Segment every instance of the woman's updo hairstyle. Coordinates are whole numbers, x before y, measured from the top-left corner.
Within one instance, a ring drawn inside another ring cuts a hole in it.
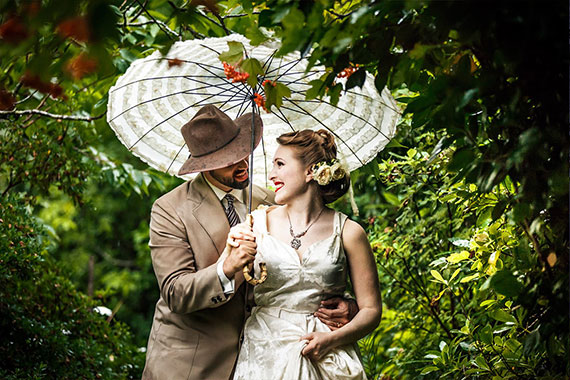
[[[277,138],[277,141],[280,145],[292,147],[297,151],[298,157],[303,164],[311,167],[316,164],[325,162],[331,166],[333,161],[337,159],[337,148],[332,134],[323,128],[317,131],[306,129],[294,132],[286,133]],[[339,198],[348,191],[350,184],[350,175],[345,171],[343,176],[336,180],[331,180],[327,185],[318,185],[322,197],[325,204],[331,203]]]

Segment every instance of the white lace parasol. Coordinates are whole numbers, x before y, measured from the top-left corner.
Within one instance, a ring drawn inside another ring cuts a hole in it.
[[[371,161],[394,135],[400,112],[391,94],[385,88],[380,95],[374,86],[374,80],[369,74],[363,88],[354,88],[342,94],[337,105],[330,104],[327,99],[305,100],[305,93],[311,87],[308,83],[312,80],[318,79],[324,74],[323,67],[314,67],[305,73],[307,62],[297,54],[289,54],[283,57],[274,57],[276,47],[267,45],[252,46],[244,36],[234,34],[226,37],[184,41],[175,43],[167,55],[163,56],[158,52],[134,62],[109,91],[107,121],[122,143],[137,156],[154,168],[175,175],[189,154],[179,129],[194,116],[198,109],[207,104],[214,104],[233,119],[252,110],[252,97],[254,92],[247,84],[233,83],[225,77],[223,66],[217,56],[228,49],[227,41],[238,41],[243,44],[248,56],[256,58],[264,65],[265,75],[255,91],[263,95],[262,81],[266,79],[276,80],[288,86],[292,93],[291,98],[284,98],[280,109],[272,108],[272,114],[254,107],[261,115],[264,126],[263,139],[255,151],[252,177],[255,183],[265,186],[272,159],[277,146],[275,139],[283,133],[303,129],[328,129],[335,137],[341,158],[351,171]]]

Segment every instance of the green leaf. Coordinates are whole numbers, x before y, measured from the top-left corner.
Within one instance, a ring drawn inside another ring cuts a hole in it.
[[[527,203],[520,203],[516,204],[513,210],[513,217],[514,221],[518,223],[522,221],[530,216],[530,205]]]
[[[512,315],[505,311],[501,309],[496,309],[498,310],[494,310],[489,313],[489,316],[498,321],[503,322],[509,322],[516,323],[516,320],[513,315]]]
[[[380,72],[375,76],[374,83],[376,88],[379,93],[385,88],[387,81],[388,77],[387,73],[380,73]]]
[[[423,58],[427,51],[429,51],[434,46],[427,45],[423,45],[419,43],[416,43],[413,48],[409,53],[409,56],[414,59],[419,59]]]
[[[521,348],[522,344],[517,340],[513,338],[509,338],[505,343],[506,347],[512,352],[516,352]]]
[[[255,58],[248,58],[241,63],[240,68],[242,72],[247,72],[249,75],[247,82],[250,87],[255,88],[258,82],[258,76],[263,76],[264,74],[261,63]]]
[[[345,87],[345,91],[355,87],[362,87],[366,79],[366,71],[364,68],[360,68],[354,72],[347,80]]]
[[[462,268],[457,268],[459,269],[456,269],[450,278],[449,281],[450,282],[460,273],[461,269]]]
[[[339,83],[337,83],[337,84],[329,88],[327,92],[330,98],[330,103],[334,105],[338,104],[338,103],[343,86]]]
[[[246,12],[250,15],[253,10],[252,0],[251,2],[251,0],[243,0],[239,2],[244,10]]]
[[[391,148],[407,148],[406,146],[402,145],[398,139],[394,138],[392,139],[391,139],[389,143],[386,145],[384,149]]]
[[[447,285],[447,281],[445,281],[441,274],[436,270],[431,270],[430,272],[433,277],[438,281]]]
[[[309,82],[310,87],[306,92],[305,96],[305,100],[311,100],[316,98],[320,98],[324,95],[326,88],[325,83],[321,80],[317,79]]]
[[[401,202],[400,201],[397,196],[391,193],[387,192],[382,192],[382,194],[388,203],[392,204],[391,205],[399,207]]]
[[[494,345],[497,346],[502,346],[503,344],[503,339],[499,336],[495,336],[493,340]]]
[[[479,333],[479,337],[481,341],[487,344],[491,344],[492,340],[492,329],[490,325],[486,325],[481,329]]]
[[[285,29],[302,29],[303,25],[305,21],[305,17],[304,13],[300,10],[292,7],[282,20],[282,24]]]
[[[133,51],[126,49],[121,49],[119,52],[120,56],[128,62],[131,63],[137,59],[139,58]]]
[[[481,211],[477,219],[476,226],[478,227],[482,227],[486,225],[491,218],[491,214],[493,209],[493,207],[486,207]]]
[[[507,205],[507,202],[503,200],[502,200],[498,202],[497,203],[493,209],[492,214],[492,220],[496,220],[499,219],[502,215]]]
[[[464,277],[460,280],[460,283],[464,283],[469,282],[475,279],[479,278],[479,274],[477,273],[475,273],[475,274]]]
[[[229,41],[227,42],[229,50],[221,53],[218,57],[221,62],[225,62],[231,65],[235,65],[243,58],[245,50],[243,45],[241,42],[233,41]]]
[[[269,38],[254,24],[253,24],[247,28],[245,33],[246,37],[251,40],[250,41],[251,45],[257,46],[267,40]]]
[[[460,252],[452,254],[446,258],[447,261],[451,263],[457,263],[470,258],[470,252],[464,250]]]
[[[171,48],[175,41],[171,39],[167,39],[164,44],[161,47],[159,50],[162,56],[167,56]]]
[[[475,155],[472,150],[468,149],[460,149],[455,152],[451,161],[448,165],[447,169],[452,172],[457,172],[461,169],[465,168],[473,162],[475,158]]]
[[[464,93],[459,104],[455,107],[456,112],[460,111],[460,109],[464,108],[472,99],[478,92],[479,90],[478,88],[474,88],[469,90]]]
[[[423,375],[428,374],[435,371],[439,371],[439,368],[435,366],[428,366],[423,368],[420,374]]]
[[[266,98],[266,108],[270,110],[274,104],[277,108],[280,108],[283,102],[283,97],[290,97],[291,93],[290,89],[285,85],[281,83],[277,82],[274,87],[272,83],[266,83],[264,87]]]
[[[492,277],[490,282],[490,286],[497,292],[508,297],[516,297],[522,290],[523,286],[510,271],[506,270],[502,270],[495,273]]]
[[[407,151],[407,155],[409,158],[413,158],[417,153],[417,151],[416,150],[412,148]]]
[[[479,356],[475,358],[475,364],[480,368],[484,369],[488,371],[490,370],[482,355],[479,355]]]

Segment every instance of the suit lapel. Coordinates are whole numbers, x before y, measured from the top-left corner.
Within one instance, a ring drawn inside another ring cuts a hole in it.
[[[268,199],[268,197],[267,193],[266,193],[259,188],[255,186],[253,186],[252,201],[252,211],[256,209],[260,204],[267,204],[268,202],[267,197]]]
[[[200,173],[192,182],[190,189],[188,193],[188,197],[193,199],[196,204],[193,210],[193,215],[209,236],[217,251],[219,257],[223,251],[226,244],[226,239],[230,228],[228,220],[221,203],[205,180]],[[256,209],[260,204],[267,204],[271,202],[268,199],[268,194],[256,186],[253,189],[252,211]]]
[[[226,215],[220,202],[210,187],[205,181],[201,173],[194,180],[191,188],[188,194],[189,198],[193,194],[197,195],[195,201],[197,203],[193,210],[193,214],[197,221],[203,228],[209,236],[217,250],[218,256],[223,252],[226,244],[226,240],[230,227]]]

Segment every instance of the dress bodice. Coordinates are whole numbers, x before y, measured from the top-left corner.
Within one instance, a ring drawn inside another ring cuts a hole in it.
[[[331,235],[322,240],[316,242],[306,249],[301,260],[295,250],[287,243],[280,240],[269,234],[267,227],[267,208],[261,208],[253,212],[255,233],[258,247],[255,263],[256,272],[259,268],[258,262],[265,262],[267,266],[268,277],[264,283],[257,285],[254,289],[254,295],[257,306],[277,307],[281,309],[301,312],[312,313],[318,309],[321,300],[335,296],[342,296],[346,288],[347,270],[347,261],[344,253],[341,236],[343,226],[347,218],[344,214],[335,211],[333,231]]]

